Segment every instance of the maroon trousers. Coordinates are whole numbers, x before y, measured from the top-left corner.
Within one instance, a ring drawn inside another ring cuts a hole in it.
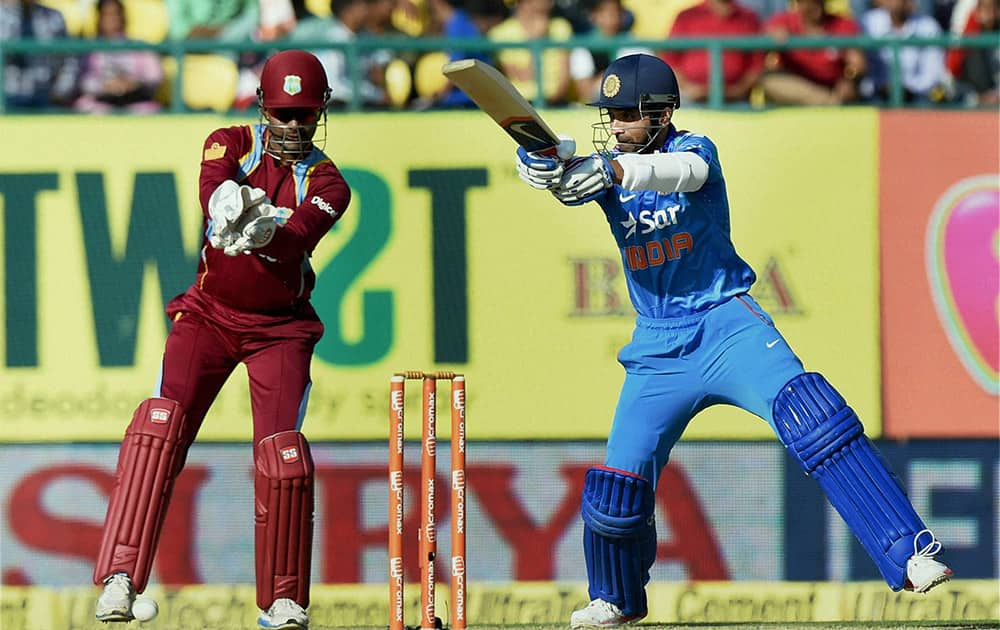
[[[165,347],[158,396],[177,401],[187,414],[188,443],[193,441],[208,410],[226,381],[238,364],[245,363],[248,372],[253,426],[253,443],[255,447],[264,438],[279,432],[299,430],[305,413],[306,401],[310,384],[310,365],[314,347],[323,334],[323,326],[307,301],[284,312],[268,314],[248,313],[229,308],[194,287],[168,303],[167,311],[173,322]]]

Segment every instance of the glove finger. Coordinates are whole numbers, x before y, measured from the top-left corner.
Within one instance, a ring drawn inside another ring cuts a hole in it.
[[[227,220],[236,213],[236,217],[241,209],[236,207],[241,204],[240,190],[238,184],[231,180],[225,180],[212,194],[208,202],[208,208],[212,216]]]
[[[518,173],[521,178],[535,188],[541,188],[546,189],[557,183],[562,175],[562,166],[553,171],[539,171],[530,168],[523,164],[518,163]]]
[[[266,201],[266,193],[262,189],[246,185],[240,186],[240,190],[242,205],[242,210],[244,211],[254,206],[262,203]]]
[[[552,190],[553,194],[559,202],[565,205],[577,205],[577,197],[571,193],[567,191],[560,191]]]
[[[521,179],[526,183],[533,188],[541,190],[547,190],[557,183],[556,181],[545,179],[540,179],[525,173],[519,173]]]
[[[542,156],[534,153],[529,153],[522,147],[518,147],[517,152],[518,162],[532,169],[543,171],[553,171],[562,166],[558,160],[551,157]]]
[[[240,236],[224,248],[224,253],[229,256],[235,257],[243,253],[249,253],[249,250],[252,249],[252,240],[245,236]]]

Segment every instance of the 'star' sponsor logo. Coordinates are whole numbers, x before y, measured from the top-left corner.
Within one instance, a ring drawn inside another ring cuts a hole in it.
[[[667,208],[654,210],[644,210],[639,213],[638,220],[630,211],[626,220],[619,223],[627,230],[625,237],[627,239],[635,235],[638,227],[642,226],[640,233],[645,235],[650,233],[678,223],[678,212],[681,206],[675,205]]]

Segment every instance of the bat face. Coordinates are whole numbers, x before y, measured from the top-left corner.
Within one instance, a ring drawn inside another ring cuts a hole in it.
[[[559,139],[534,109],[501,72],[481,60],[465,59],[448,63],[442,68],[442,72],[482,110],[493,118],[521,147],[530,152],[544,152],[552,149],[559,144]]]

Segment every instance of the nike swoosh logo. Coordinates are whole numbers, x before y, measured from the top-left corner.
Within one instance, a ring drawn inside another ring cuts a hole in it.
[[[517,136],[524,136],[546,146],[544,148],[557,145],[559,143],[558,139],[553,140],[540,131],[537,124],[532,121],[514,121],[509,124],[507,129],[515,138],[521,144],[523,139]],[[534,148],[524,147],[530,151],[539,150],[538,148]]]
[[[630,195],[619,194],[619,201],[622,203],[628,202],[637,196],[637,195],[638,194],[634,193]]]
[[[772,341],[765,344],[767,348],[771,348],[778,344],[780,340],[776,339]]]

